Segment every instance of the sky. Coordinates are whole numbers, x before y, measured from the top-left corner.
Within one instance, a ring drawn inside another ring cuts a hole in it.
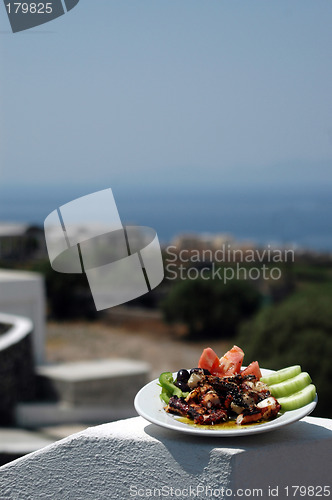
[[[107,187],[163,186],[168,189],[199,189],[227,185],[330,185],[332,180],[332,66],[331,62],[332,36],[332,3],[325,0],[232,1],[218,0],[80,0],[79,4],[67,14],[37,28],[12,34],[4,7],[0,9],[0,134],[0,186],[54,185],[61,186],[85,184]]]

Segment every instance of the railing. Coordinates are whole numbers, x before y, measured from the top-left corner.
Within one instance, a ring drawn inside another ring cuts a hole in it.
[[[307,417],[298,422],[269,432],[239,437],[219,438],[189,435],[156,426],[139,417],[127,419],[90,428],[17,460],[0,468],[0,500],[43,500],[50,498],[57,500],[118,500],[153,498],[199,499],[244,497],[251,498],[307,498],[326,497],[331,495],[332,420],[321,418]]]

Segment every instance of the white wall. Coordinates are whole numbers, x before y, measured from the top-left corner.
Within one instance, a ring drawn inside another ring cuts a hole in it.
[[[26,317],[32,320],[33,324],[33,348],[36,365],[44,362],[45,308],[45,294],[43,277],[37,273],[21,271],[0,270],[0,312],[4,313],[17,315]]]
[[[0,468],[0,497],[9,500],[43,500],[50,498],[57,500],[126,500],[144,498],[168,498],[184,500],[190,498],[208,499],[215,498],[230,498],[229,492],[251,498],[272,498],[285,499],[294,498],[292,486],[301,485],[308,493],[297,498],[315,498],[310,487],[316,488],[316,493],[323,492],[320,487],[331,487],[332,420],[308,417],[303,420],[273,431],[245,437],[209,438],[184,434],[156,426],[138,417],[90,428]],[[224,496],[220,495],[224,487]],[[201,493],[195,497],[196,491]]]

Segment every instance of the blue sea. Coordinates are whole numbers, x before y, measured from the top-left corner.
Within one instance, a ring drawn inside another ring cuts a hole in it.
[[[112,187],[121,219],[124,224],[135,224],[153,227],[157,232],[161,243],[168,243],[175,236],[181,233],[228,233],[238,241],[248,240],[261,244],[296,245],[300,247],[320,251],[332,251],[332,195],[330,186],[283,186],[219,187],[215,186],[200,188],[162,186]],[[42,225],[47,215],[57,207],[76,198],[112,186],[99,184],[95,186],[38,186],[0,187],[0,222],[10,222],[15,221]]]

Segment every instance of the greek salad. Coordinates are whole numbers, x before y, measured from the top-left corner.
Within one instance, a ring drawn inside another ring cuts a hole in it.
[[[218,425],[231,420],[237,425],[244,425],[262,422],[276,418],[281,413],[298,409],[312,402],[316,396],[316,388],[307,372],[303,372],[300,365],[291,366],[264,376],[257,361],[252,361],[247,367],[243,367],[244,351],[239,347],[235,345],[220,358],[211,347],[204,348],[196,367],[191,369],[180,369],[175,376],[170,372],[165,372],[160,375],[159,382],[161,389],[160,396],[166,412],[185,418],[197,425]]]

